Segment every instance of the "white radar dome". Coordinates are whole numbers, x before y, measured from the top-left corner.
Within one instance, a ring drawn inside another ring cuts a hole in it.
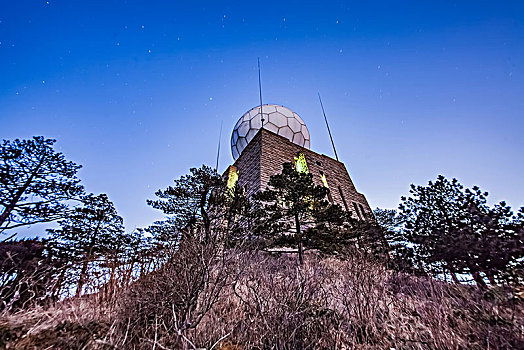
[[[239,119],[234,128],[231,138],[231,147],[233,158],[236,160],[261,127],[262,125],[262,119],[264,119],[263,128],[273,132],[286,138],[292,142],[302,147],[310,149],[310,137],[309,132],[304,122],[299,115],[284,106],[271,104],[262,105],[262,116],[260,106],[255,107],[248,111]]]

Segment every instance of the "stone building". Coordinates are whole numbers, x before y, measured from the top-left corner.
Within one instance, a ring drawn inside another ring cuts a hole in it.
[[[303,120],[295,113],[285,107],[277,105],[264,105],[255,107],[242,116],[237,123],[233,131],[231,141],[232,153],[235,160],[234,164],[228,167],[225,174],[228,178],[228,184],[233,185],[237,182],[246,188],[247,194],[251,195],[266,188],[271,176],[281,172],[283,163],[288,162],[294,162],[298,171],[309,171],[313,176],[314,182],[318,185],[324,185],[330,189],[329,200],[352,212],[355,217],[359,219],[373,218],[372,211],[364,195],[357,191],[344,164],[325,155],[309,150],[310,144],[309,132]]]

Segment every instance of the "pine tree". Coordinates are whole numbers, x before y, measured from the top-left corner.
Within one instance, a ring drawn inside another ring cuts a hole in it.
[[[190,169],[191,174],[185,175],[179,179],[174,181],[174,186],[170,186],[164,190],[159,190],[154,194],[160,199],[147,201],[153,208],[161,210],[168,215],[168,223],[172,225],[179,230],[186,230],[186,232],[193,232],[199,227],[203,228],[207,241],[211,234],[211,225],[213,221],[212,206],[220,200],[216,197],[221,194],[217,189],[223,187],[223,182],[221,178],[214,170],[207,166],[203,166],[200,168],[194,168]]]
[[[124,234],[123,220],[118,214],[113,204],[105,194],[95,195],[91,194],[82,197],[83,206],[75,208],[72,214],[66,219],[59,221],[61,229],[47,229],[51,236],[47,241],[47,246],[51,258],[66,261],[70,267],[80,266],[79,276],[76,282],[76,295],[80,295],[88,279],[90,263],[99,258],[107,260],[113,258],[123,251],[129,244],[130,237]]]
[[[0,148],[0,232],[19,227],[38,223],[55,221],[64,217],[69,213],[67,202],[72,199],[78,199],[84,192],[79,179],[75,176],[81,166],[66,160],[63,154],[55,151],[52,147],[56,140],[46,139],[40,136],[29,140],[17,140],[12,141],[4,140]]]
[[[236,184],[230,188],[225,180],[213,169],[204,165],[202,167],[190,169],[190,174],[182,176],[180,179],[174,180],[174,185],[164,190],[159,190],[155,193],[159,200],[148,200],[147,203],[156,209],[162,210],[167,216],[166,220],[157,222],[147,229],[156,239],[162,242],[173,242],[177,245],[184,235],[204,234],[202,238],[205,242],[218,239],[224,242],[234,236],[241,237],[242,225],[239,217],[244,215],[248,203],[242,188]]]
[[[329,189],[323,186],[314,184],[312,174],[304,171],[300,172],[296,170],[292,163],[284,163],[282,173],[270,177],[267,189],[254,195],[255,203],[255,216],[258,220],[254,231],[258,236],[266,240],[266,246],[271,247],[291,245],[297,248],[299,263],[303,264],[304,245],[307,241],[319,247],[323,246],[319,241],[305,235],[305,231],[319,225],[324,225],[324,229],[331,225],[340,225],[344,222],[346,215],[339,206],[331,205],[326,199]],[[319,237],[317,232],[315,238]]]
[[[487,205],[487,194],[476,187],[464,190],[463,186],[455,179],[449,181],[440,175],[435,182],[429,182],[428,186],[411,186],[411,198],[403,197],[400,207],[401,217],[404,226],[402,231],[404,240],[413,245],[416,259],[421,266],[434,273],[449,273],[455,282],[459,282],[456,274],[470,274],[479,286],[486,287],[484,277],[494,284],[499,280],[508,280],[507,278],[524,257],[524,231],[520,212],[517,217],[504,202],[491,208]]]

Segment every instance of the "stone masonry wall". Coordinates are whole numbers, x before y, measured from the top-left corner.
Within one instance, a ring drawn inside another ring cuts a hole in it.
[[[245,186],[247,195],[250,196],[257,192],[261,189],[260,174],[260,158],[262,153],[261,150],[261,134],[257,133],[258,134],[251,140],[242,153],[233,165],[236,167],[239,175],[238,182],[240,186]]]

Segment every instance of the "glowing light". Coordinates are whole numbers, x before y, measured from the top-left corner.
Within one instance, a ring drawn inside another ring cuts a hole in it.
[[[307,164],[305,157],[303,153],[299,153],[297,158],[296,156],[294,159],[295,159],[295,167],[297,172],[302,173],[307,173],[309,172]]]
[[[322,174],[321,176],[321,180],[324,186],[324,187],[329,188],[325,174]]]
[[[238,178],[239,176],[238,171],[235,167],[231,166],[229,168],[227,184],[228,189],[232,190],[235,188],[237,181],[238,183]]]

